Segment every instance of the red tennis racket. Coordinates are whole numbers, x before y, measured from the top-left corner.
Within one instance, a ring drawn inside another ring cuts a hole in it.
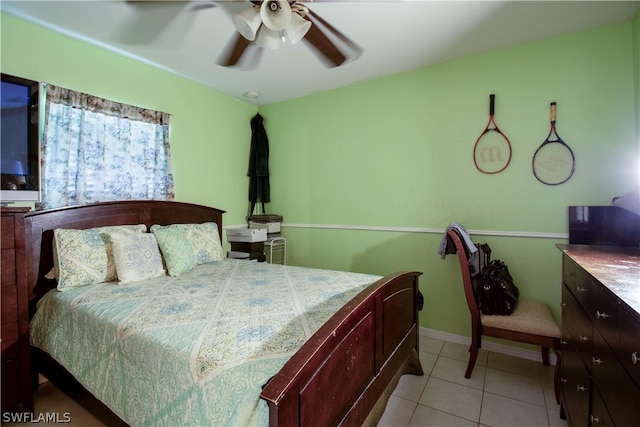
[[[569,146],[560,138],[556,131],[556,102],[550,103],[550,131],[546,139],[536,151],[532,160],[532,169],[535,177],[541,182],[548,185],[559,185],[569,180],[575,171],[575,157],[573,152]]]
[[[485,128],[476,141],[473,152],[474,162],[477,169],[482,172],[488,174],[494,174],[503,171],[509,164],[511,159],[512,151],[510,142],[508,138],[499,128],[495,122],[494,118],[495,108],[495,94],[490,94],[490,103],[489,120]]]

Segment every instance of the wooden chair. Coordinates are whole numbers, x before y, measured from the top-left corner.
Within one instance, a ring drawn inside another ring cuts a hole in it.
[[[554,390],[557,403],[560,403],[560,365],[561,361],[560,344],[561,331],[554,319],[548,306],[541,302],[520,298],[515,310],[512,314],[507,316],[482,314],[476,301],[473,284],[470,272],[466,248],[457,232],[449,228],[446,233],[455,246],[459,259],[467,304],[470,312],[472,325],[472,340],[470,348],[470,357],[464,378],[470,378],[476,362],[478,352],[481,347],[481,336],[487,336],[541,346],[543,364],[549,366],[549,349],[553,350],[557,358],[554,374]]]

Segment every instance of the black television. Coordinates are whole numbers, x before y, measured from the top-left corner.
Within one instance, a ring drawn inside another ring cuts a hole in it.
[[[38,202],[40,198],[40,115],[40,83],[35,81],[2,73],[0,92],[1,101],[0,172],[1,181],[0,190],[0,199],[1,203],[14,202]]]

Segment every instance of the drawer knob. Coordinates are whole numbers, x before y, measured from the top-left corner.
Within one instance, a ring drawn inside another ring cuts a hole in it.
[[[578,292],[587,292],[587,288],[577,286],[579,287],[576,288]]]
[[[602,313],[597,310],[596,313],[596,318],[599,319],[605,319],[611,317],[611,315],[604,312],[602,312]]]
[[[590,419],[592,423],[599,423],[599,421],[600,421],[598,417],[593,415],[590,415]]]
[[[587,388],[583,386],[579,385],[577,385],[576,389],[578,390],[576,391],[582,392],[587,391]]]
[[[567,379],[563,378],[560,379],[561,383],[567,383],[568,381]]]
[[[601,359],[596,357],[592,357],[593,364],[594,363],[600,365],[604,363]]]
[[[579,341],[584,342],[585,342],[589,341],[589,337],[584,336],[580,336],[579,339]]]
[[[636,365],[638,361],[638,357],[636,352],[635,352],[631,354],[631,360],[634,365]]]

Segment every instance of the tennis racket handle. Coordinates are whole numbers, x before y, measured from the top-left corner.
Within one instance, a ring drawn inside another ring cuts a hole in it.
[[[491,94],[490,97],[490,116],[493,116],[494,114],[495,95],[496,94]]]
[[[551,102],[550,105],[550,120],[553,124],[556,120],[556,102]]]

